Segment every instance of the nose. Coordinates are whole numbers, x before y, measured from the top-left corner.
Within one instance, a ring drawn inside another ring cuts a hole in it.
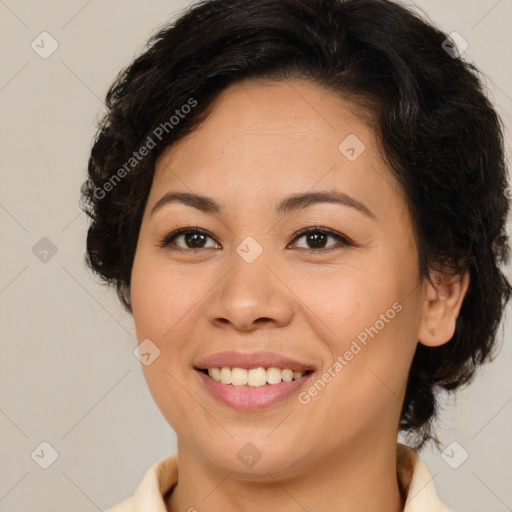
[[[292,293],[286,285],[286,276],[280,276],[276,266],[267,258],[260,256],[256,261],[249,263],[244,260],[235,252],[230,262],[231,268],[215,289],[207,304],[206,311],[208,321],[218,327],[243,331],[250,331],[265,328],[283,327],[291,321],[294,313],[292,298]]]

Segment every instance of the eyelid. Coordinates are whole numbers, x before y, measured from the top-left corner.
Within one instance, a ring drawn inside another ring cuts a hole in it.
[[[326,252],[332,250],[337,249],[340,243],[343,246],[347,246],[354,247],[357,245],[344,235],[332,229],[315,225],[310,227],[304,228],[295,233],[294,237],[291,243],[293,243],[304,236],[310,233],[321,233],[334,238],[338,240],[338,245],[333,246],[321,249],[309,249],[299,248],[301,249],[308,250],[311,252]]]
[[[317,249],[303,248],[299,248],[299,250],[305,250],[309,252],[318,253],[327,252],[339,248],[340,243],[342,247],[354,247],[358,246],[354,242],[344,235],[332,229],[315,225],[303,228],[296,232],[287,247],[303,237],[311,233],[321,233],[334,238],[338,240],[338,244],[330,247]],[[168,246],[178,237],[183,234],[190,233],[202,234],[214,240],[216,244],[221,245],[208,231],[198,227],[190,227],[184,227],[174,230],[166,235],[163,239],[159,241],[158,246],[164,248]],[[189,252],[199,251],[206,248],[199,248],[195,249],[191,248],[182,248],[178,247],[172,249],[175,250]]]
[[[158,246],[163,248],[171,244],[174,240],[174,239],[183,234],[190,233],[202,234],[210,238],[220,245],[220,243],[207,231],[201,228],[197,227],[184,227],[174,230],[169,233],[159,241]],[[183,249],[178,247],[176,250],[192,251],[196,250],[200,250],[203,248],[193,249]]]

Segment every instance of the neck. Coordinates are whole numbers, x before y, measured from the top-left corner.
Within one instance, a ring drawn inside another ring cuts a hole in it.
[[[404,509],[397,478],[396,461],[396,443],[383,443],[381,438],[378,443],[365,443],[361,446],[341,449],[324,456],[305,461],[303,471],[293,471],[286,474],[263,472],[253,479],[248,479],[247,474],[239,474],[234,471],[223,471],[178,442],[179,481],[166,504],[168,512],[187,511],[214,512],[220,510],[227,512],[260,512],[264,510],[278,509],[282,512],[290,512],[300,510],[328,510],[334,512],[399,512]]]

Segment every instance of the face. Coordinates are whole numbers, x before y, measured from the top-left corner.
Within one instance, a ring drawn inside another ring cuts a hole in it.
[[[418,278],[417,254],[408,210],[401,190],[381,157],[374,133],[351,103],[319,86],[303,81],[275,82],[245,81],[223,90],[207,120],[192,133],[169,148],[159,157],[140,231],[131,280],[131,297],[138,342],[149,339],[157,358],[143,368],[150,391],[165,418],[177,433],[179,446],[210,464],[254,478],[271,473],[294,474],[363,446],[376,446],[385,439],[395,441],[402,399],[417,340],[425,291]],[[253,469],[242,463],[244,455],[262,456]],[[242,368],[206,374],[205,368]]]

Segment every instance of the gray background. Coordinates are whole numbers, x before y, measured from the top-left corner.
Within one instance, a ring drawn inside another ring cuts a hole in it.
[[[114,294],[98,285],[83,263],[86,217],[78,208],[79,188],[85,176],[86,163],[104,95],[118,71],[134,57],[158,26],[177,14],[189,1],[79,0],[68,1],[0,0],[0,38],[1,58],[0,93],[2,157],[1,165],[0,220],[2,247],[0,271],[0,324],[2,329],[0,368],[0,512],[38,511],[59,512],[91,512],[108,508],[133,493],[147,469],[159,458],[176,451],[176,437],[155,406],[143,380],[139,362],[132,353],[136,343],[131,317],[124,313]],[[499,335],[505,342],[497,360],[483,369],[474,383],[443,407],[439,433],[444,447],[456,440],[470,456],[455,470],[432,448],[421,455],[428,462],[441,498],[459,512],[499,512],[512,510],[512,384],[510,374],[512,364],[511,321],[504,323]],[[470,43],[464,57],[475,62],[486,75],[489,90],[507,127],[511,126],[512,99],[511,40],[512,0],[420,0],[406,3],[419,9],[447,32],[457,31]],[[51,49],[51,39],[40,40],[45,30],[58,42],[58,49],[45,60],[30,47],[33,40],[41,52]],[[448,451],[452,465],[460,461],[461,449],[452,444]],[[40,443],[47,441],[59,456],[46,470],[39,466],[51,462],[52,449]]]

